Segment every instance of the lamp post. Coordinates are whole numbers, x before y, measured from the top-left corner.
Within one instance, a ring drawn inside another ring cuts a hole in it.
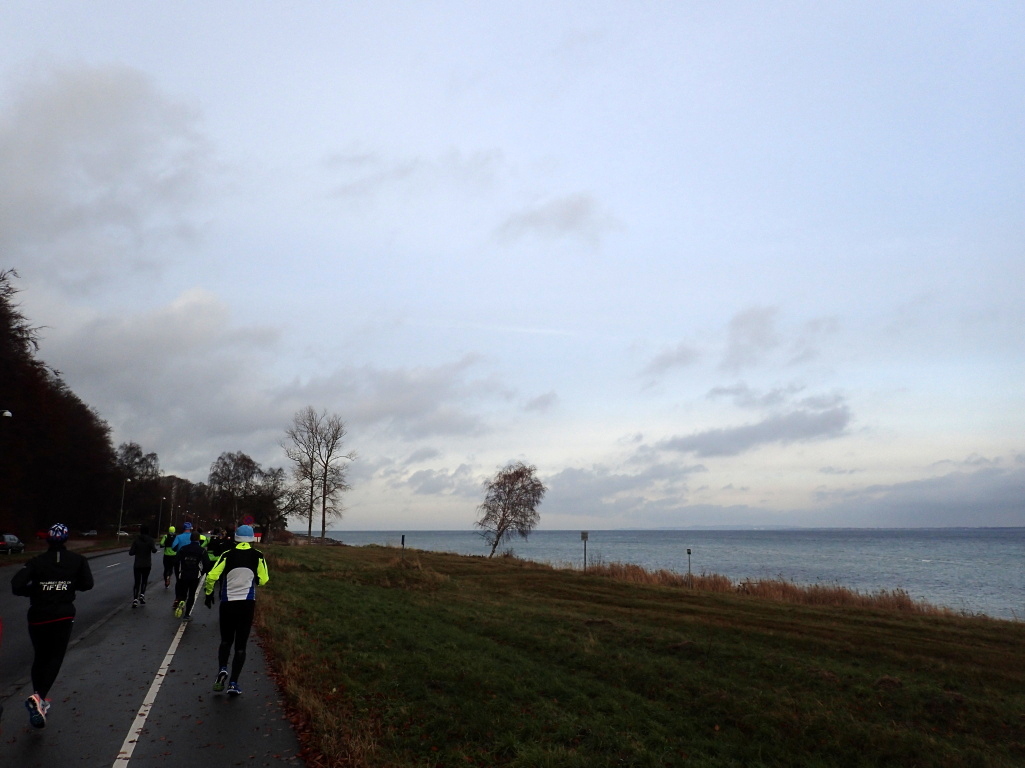
[[[130,478],[125,478],[123,482],[118,526],[115,535],[116,539],[119,540],[119,536],[122,528],[123,510],[124,504],[125,488],[127,483],[132,481]]]
[[[160,537],[162,518],[162,503],[167,497],[161,497],[161,499],[158,503],[158,523],[157,528],[155,532],[156,536]]]

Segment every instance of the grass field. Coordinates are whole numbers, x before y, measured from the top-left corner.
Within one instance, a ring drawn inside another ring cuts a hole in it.
[[[1025,766],[1025,624],[881,605],[806,605],[729,591],[714,591],[551,568],[510,558],[488,559],[377,547],[267,547],[272,581],[258,602],[260,631],[295,719],[310,766],[745,766],[902,766]]]

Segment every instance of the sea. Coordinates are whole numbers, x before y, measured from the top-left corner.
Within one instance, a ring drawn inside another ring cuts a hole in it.
[[[585,545],[587,564],[631,563],[652,570],[664,569],[683,574],[720,574],[734,581],[781,578],[802,585],[842,586],[866,594],[901,589],[912,598],[968,614],[981,614],[1006,620],[1025,620],[1025,528],[945,528],[935,529],[640,530],[536,530],[525,540],[519,537],[503,542],[497,553],[509,552],[520,558],[563,567],[584,568]],[[369,544],[471,555],[487,555],[491,549],[476,530],[418,531],[328,531],[328,537],[356,546]]]

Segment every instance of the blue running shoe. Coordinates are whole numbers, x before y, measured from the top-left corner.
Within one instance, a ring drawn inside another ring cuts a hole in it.
[[[45,728],[46,722],[46,716],[49,706],[38,694],[34,693],[26,699],[25,706],[29,714],[29,720],[32,727],[39,729]]]
[[[237,696],[241,695],[242,691],[236,682],[233,681],[228,684],[227,693],[228,695]]]

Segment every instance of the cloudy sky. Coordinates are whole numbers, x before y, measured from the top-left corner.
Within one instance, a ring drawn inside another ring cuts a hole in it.
[[[532,462],[550,489],[540,511],[546,529],[760,525],[849,526],[1024,525],[1025,501],[1025,6],[1018,2],[432,2],[148,3],[9,0],[0,7],[0,266],[18,269],[23,312],[45,329],[41,355],[111,424],[116,442],[133,441],[158,454],[164,471],[201,481],[221,451],[244,451],[267,467],[287,465],[280,443],[293,414],[307,404],[343,417],[355,452],[343,529],[469,529],[485,478],[510,461]]]

